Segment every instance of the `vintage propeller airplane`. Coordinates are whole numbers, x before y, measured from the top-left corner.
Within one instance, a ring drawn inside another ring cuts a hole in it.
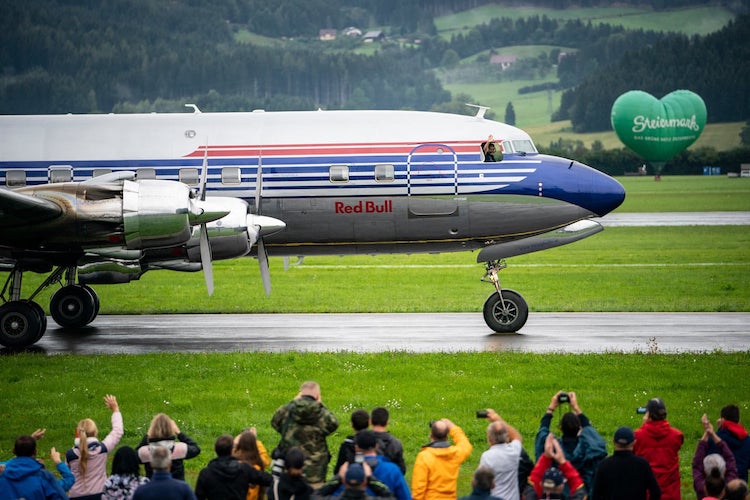
[[[269,256],[435,252],[478,250],[477,261],[486,265],[486,279],[495,287],[484,306],[484,321],[496,332],[515,332],[525,324],[529,309],[521,294],[501,287],[497,274],[505,265],[505,258],[567,244],[602,230],[591,218],[603,216],[622,204],[626,192],[616,180],[579,162],[538,153],[529,135],[520,129],[484,118],[486,108],[479,106],[475,116],[411,111],[337,111],[202,113],[191,104],[193,113],[0,116],[0,269],[9,273],[0,295],[0,344],[11,347],[27,346],[39,341],[46,329],[45,311],[32,299],[47,286],[59,285],[49,304],[51,318],[64,327],[79,328],[95,320],[100,302],[90,284],[129,283],[150,270],[204,271],[210,294],[213,287],[211,260],[251,255],[258,259],[266,292],[270,292]],[[22,298],[22,278],[25,271],[50,274],[27,299]]]

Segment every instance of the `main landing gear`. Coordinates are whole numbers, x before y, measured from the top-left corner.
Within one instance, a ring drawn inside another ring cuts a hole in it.
[[[50,313],[55,322],[64,327],[79,328],[91,323],[96,317],[99,311],[99,299],[95,291],[86,285],[75,284],[76,267],[58,267],[37,289],[28,299],[20,299],[23,271],[20,266],[16,266],[10,274],[1,292],[0,297],[4,302],[0,307],[0,345],[13,348],[26,347],[36,343],[45,333],[47,325],[47,318],[41,306],[33,300],[41,291],[54,283],[62,283],[62,277],[65,273],[65,284],[54,293],[50,301]],[[9,291],[10,299],[5,298]]]
[[[489,296],[484,305],[483,313],[486,324],[495,332],[504,333],[516,332],[524,326],[528,317],[528,307],[526,302],[520,294],[513,290],[507,289],[503,290],[500,285],[498,272],[508,266],[503,259],[486,263],[486,274],[482,281],[490,281],[495,287],[496,291]]]

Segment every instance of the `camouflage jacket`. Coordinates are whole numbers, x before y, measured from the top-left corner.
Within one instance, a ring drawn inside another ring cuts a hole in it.
[[[330,410],[321,403],[308,396],[302,396],[279,408],[274,414],[271,421],[272,427],[281,434],[281,439],[274,454],[285,453],[289,448],[299,447],[305,451],[307,458],[305,462],[304,475],[309,483],[325,482],[330,455],[327,444],[326,437],[338,428],[339,422]]]

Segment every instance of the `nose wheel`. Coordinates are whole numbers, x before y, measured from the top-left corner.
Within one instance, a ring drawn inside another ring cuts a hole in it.
[[[496,291],[489,296],[484,305],[483,310],[484,319],[489,328],[498,333],[509,333],[516,332],[524,326],[528,318],[528,305],[522,296],[514,290],[501,288],[498,275],[499,271],[507,266],[504,260],[487,262],[487,271],[484,280],[492,283],[495,287]]]

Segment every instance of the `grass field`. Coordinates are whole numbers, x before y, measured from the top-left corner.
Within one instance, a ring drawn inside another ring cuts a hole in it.
[[[416,454],[428,438],[428,421],[448,417],[464,429],[475,448],[470,458],[461,468],[459,495],[470,492],[470,478],[485,448],[486,421],[474,418],[475,410],[492,407],[521,432],[526,450],[533,456],[533,442],[539,420],[557,390],[576,391],[581,407],[608,443],[618,425],[639,426],[640,417],[634,410],[656,395],[665,399],[671,423],[685,433],[685,442],[680,457],[684,498],[691,498],[690,461],[702,431],[700,416],[705,412],[715,421],[722,406],[731,402],[738,404],[746,416],[750,402],[745,382],[750,365],[747,353],[713,353],[664,355],[657,352],[636,354],[541,355],[522,353],[453,353],[411,354],[394,352],[363,354],[343,352],[320,354],[289,353],[179,354],[83,356],[20,355],[0,357],[0,376],[4,381],[0,403],[0,457],[10,457],[14,437],[45,426],[48,434],[40,444],[44,459],[53,445],[60,451],[72,446],[74,425],[80,418],[93,417],[103,435],[110,430],[109,413],[101,398],[108,393],[116,394],[124,416],[125,432],[121,444],[137,446],[154,414],[164,411],[175,419],[180,428],[198,442],[204,451],[196,458],[185,462],[189,482],[193,485],[198,472],[213,456],[213,442],[218,435],[256,425],[260,439],[271,449],[279,439],[269,424],[274,410],[291,399],[304,379],[315,379],[321,383],[323,400],[340,420],[339,430],[327,439],[333,454],[350,431],[349,416],[354,409],[385,405],[391,413],[391,431],[403,441],[409,481]],[[561,413],[556,414],[553,425],[557,424]]]
[[[198,472],[213,456],[212,445],[218,435],[256,425],[260,437],[271,449],[278,440],[269,423],[273,411],[293,397],[303,379],[317,379],[323,386],[323,400],[340,419],[340,429],[327,440],[334,453],[349,430],[349,414],[355,409],[385,405],[392,414],[391,431],[403,440],[409,466],[427,437],[427,422],[446,416],[465,429],[475,449],[460,473],[459,495],[470,492],[470,479],[485,448],[485,421],[474,419],[475,410],[492,406],[522,433],[526,450],[533,456],[533,439],[541,416],[556,390],[577,391],[581,406],[608,443],[618,425],[640,425],[634,409],[656,395],[665,399],[672,424],[685,432],[686,440],[680,455],[683,496],[692,498],[690,464],[701,431],[700,416],[706,412],[713,421],[724,404],[737,403],[747,420],[750,398],[746,381],[750,368],[750,352],[660,354],[657,331],[648,353],[540,354],[506,352],[413,354],[395,351],[375,354],[337,353],[265,353],[54,356],[23,354],[0,356],[0,420],[0,458],[10,458],[14,437],[42,426],[49,430],[40,447],[49,467],[48,449],[54,445],[61,451],[72,445],[74,424],[81,418],[93,417],[103,434],[109,431],[109,415],[101,399],[106,392],[117,395],[126,421],[122,444],[137,445],[154,413],[166,412],[204,449],[200,456],[185,463],[189,482],[193,485]],[[602,233],[572,245],[512,259],[503,284],[522,291],[534,310],[619,310],[750,311],[750,226],[716,227],[610,228]],[[247,259],[216,263],[216,294],[207,299],[201,274],[147,273],[142,281],[126,285],[96,287],[102,297],[102,312],[353,310],[478,310],[490,287],[479,282],[481,271],[470,253],[457,254],[306,259],[304,264],[284,272],[281,259],[271,259],[274,292],[269,299],[263,295],[255,260]],[[622,178],[629,196],[621,211],[692,210],[750,210],[750,183],[743,179],[665,176],[660,184],[649,178]],[[435,332],[437,341],[451,332]]]

